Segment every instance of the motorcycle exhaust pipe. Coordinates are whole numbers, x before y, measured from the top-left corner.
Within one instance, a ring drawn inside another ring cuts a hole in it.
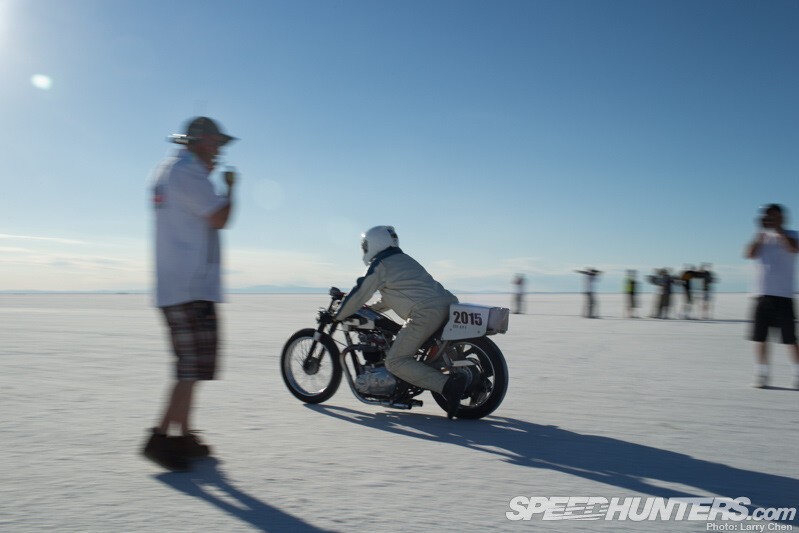
[[[369,400],[363,397],[357,390],[349,368],[346,363],[346,356],[358,349],[364,348],[361,344],[347,347],[340,352],[340,362],[347,381],[354,396],[360,401],[368,405],[374,405],[399,409],[408,410],[415,406],[421,406],[424,402],[417,400],[411,400],[410,403],[395,403],[388,400]]]

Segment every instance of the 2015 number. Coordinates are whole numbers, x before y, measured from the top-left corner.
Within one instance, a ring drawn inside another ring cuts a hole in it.
[[[479,313],[471,313],[463,311],[454,311],[454,324],[472,325],[481,326],[482,324],[482,315]]]

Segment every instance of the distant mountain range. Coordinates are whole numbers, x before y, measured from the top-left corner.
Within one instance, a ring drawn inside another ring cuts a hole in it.
[[[249,287],[226,289],[225,293],[232,294],[327,294],[330,287],[314,287],[290,285],[285,286],[277,285],[258,285]],[[134,289],[102,290],[66,290],[62,291],[54,290],[32,290],[0,290],[0,294],[149,294],[152,290]],[[456,294],[513,294],[513,291],[487,290],[455,290],[451,291]],[[524,294],[576,294],[580,291],[529,291]],[[719,293],[742,293],[746,291],[719,291]],[[597,291],[597,294],[616,294],[618,293]],[[351,287],[339,287],[347,291]],[[644,291],[640,294],[652,294]]]
[[[258,285],[247,287],[226,289],[225,293],[232,294],[327,294],[330,287],[315,287],[291,285],[282,286],[280,285]],[[32,290],[0,290],[0,294],[148,294],[152,290],[132,289],[104,290],[66,290],[62,291],[54,290]],[[463,291],[453,290],[458,294],[503,294],[508,291],[484,290],[486,291]],[[351,287],[341,288],[346,290]]]
[[[287,286],[271,285],[258,285],[249,287],[229,289],[227,292],[233,294],[324,294],[328,292],[329,288],[300,286],[291,285]]]
[[[234,294],[326,294],[330,288],[297,286],[259,285],[250,287],[226,289],[225,293]],[[152,290],[148,289],[89,290],[32,290],[0,290],[0,294],[73,294],[77,293],[94,294],[148,294]]]

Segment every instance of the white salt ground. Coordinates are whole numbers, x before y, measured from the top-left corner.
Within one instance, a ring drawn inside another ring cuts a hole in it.
[[[624,319],[620,295],[599,295],[601,320],[580,318],[581,295],[529,295],[527,315],[512,315],[509,334],[493,337],[507,356],[511,379],[504,405],[483,421],[450,421],[427,394],[424,407],[407,412],[372,407],[356,402],[344,382],[335,397],[321,406],[305,406],[288,393],[279,376],[278,361],[283,342],[297,329],[312,326],[316,308],[326,303],[325,296],[242,295],[221,306],[224,345],[222,379],[199,387],[196,423],[216,458],[199,463],[191,474],[166,473],[139,455],[146,431],[159,417],[172,368],[161,318],[144,295],[0,295],[2,332],[0,382],[0,532],[106,532],[291,531],[389,532],[412,531],[706,531],[715,526],[768,524],[692,521],[511,521],[505,517],[514,496],[678,497],[748,497],[756,507],[799,507],[799,392],[791,390],[791,368],[784,346],[774,345],[771,390],[752,389],[752,344],[746,340],[750,302],[746,295],[718,294],[713,321]],[[462,295],[461,301],[509,306],[510,295]],[[651,295],[644,295],[642,313],[650,311]]]

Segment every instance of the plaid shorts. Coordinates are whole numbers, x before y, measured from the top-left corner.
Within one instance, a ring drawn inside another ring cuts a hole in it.
[[[171,337],[174,353],[177,357],[176,372],[177,379],[182,381],[197,380],[213,380],[216,368],[217,352],[217,320],[214,302],[206,301],[195,301],[161,308],[171,332]]]

